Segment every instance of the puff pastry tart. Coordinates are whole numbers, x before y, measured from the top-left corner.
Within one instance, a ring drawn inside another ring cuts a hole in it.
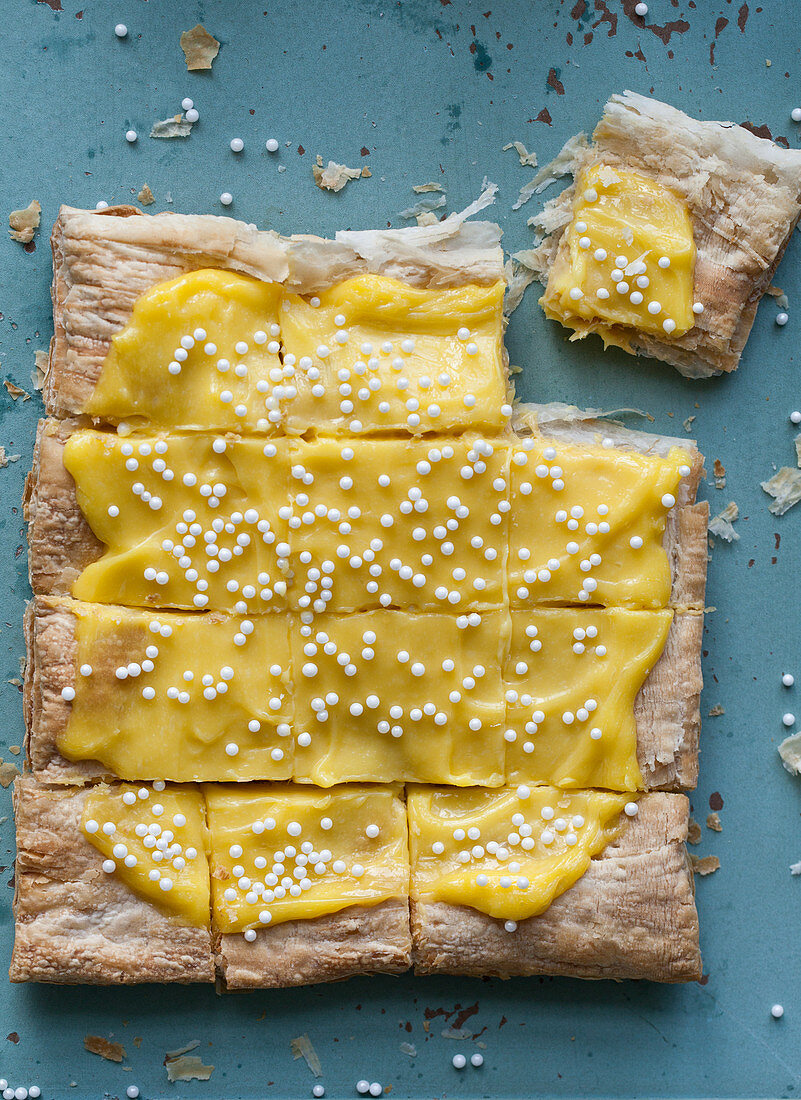
[[[784,149],[732,123],[702,122],[656,100],[627,91],[609,98],[591,144],[576,151],[574,182],[534,220],[547,234],[530,259],[546,288],[541,303],[547,315],[572,330],[571,341],[595,332],[608,344],[666,361],[688,377],[697,378],[736,370],[762,296],[768,288],[801,212],[801,151]]]
[[[284,238],[224,218],[140,215],[120,207],[102,214],[63,209],[54,231],[54,343],[26,502],[33,598],[25,618],[28,655],[24,695],[29,773],[17,785],[18,862],[14,981],[220,981],[228,989],[289,985],[407,969],[495,974],[545,973],[686,980],[698,975],[697,924],[684,845],[688,802],[676,792],[697,782],[707,506],[694,502],[704,463],[693,442],[626,430],[568,406],[513,405],[502,335],[503,266],[497,226],[454,218],[425,229]]]

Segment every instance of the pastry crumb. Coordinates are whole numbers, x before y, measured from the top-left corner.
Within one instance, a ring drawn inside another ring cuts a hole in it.
[[[706,827],[711,830],[717,832],[722,832],[723,828],[718,812],[711,812],[706,819]]]
[[[778,747],[778,751],[784,767],[790,774],[797,775],[801,774],[801,733],[796,733],[784,739]]]
[[[152,126],[149,137],[159,139],[184,138],[189,137],[191,133],[193,124],[186,119],[181,113],[179,113],[171,117],[155,122]]]
[[[732,501],[717,515],[708,522],[708,531],[713,535],[721,538],[728,542],[738,541],[740,537],[733,527],[733,523],[739,518],[739,509],[736,503]]]
[[[318,154],[316,158],[316,163],[311,167],[315,183],[320,189],[339,192],[352,180],[360,178],[364,175],[364,169],[349,168],[330,159],[324,168],[322,157]]]
[[[121,1043],[109,1040],[101,1036],[91,1035],[87,1034],[84,1038],[84,1046],[86,1050],[107,1060],[120,1063],[127,1056],[124,1048]]]
[[[30,394],[22,388],[18,386],[9,379],[7,379],[2,383],[14,401],[21,397],[22,397],[24,401],[30,400]]]
[[[801,468],[781,467],[781,468],[769,480],[760,483],[762,489],[774,498],[773,503],[769,505],[769,512],[780,517],[801,500]],[[797,443],[796,447],[797,455],[799,452]]]
[[[717,871],[720,867],[720,859],[716,856],[710,856],[698,857],[691,855],[690,857],[694,873],[703,877],[711,874]]]
[[[17,462],[20,458],[22,456],[18,454],[8,455],[3,445],[0,445],[0,468],[5,468],[11,463]]]
[[[691,817],[688,824],[688,834],[687,839],[690,844],[697,845],[701,840],[701,828],[698,822]]]
[[[412,191],[419,194],[421,193],[440,192],[445,190],[441,185],[434,182],[427,182],[429,183],[418,185],[413,185]]]
[[[203,70],[211,70],[213,62],[219,52],[220,44],[201,24],[197,24],[194,28],[181,34],[180,41],[181,48],[185,55],[187,71]]]
[[[714,459],[713,471],[716,489],[723,489],[726,485],[726,469],[722,462],[718,459]]]
[[[166,1052],[163,1062],[169,1082],[196,1080],[208,1080],[215,1067],[204,1065],[200,1057],[189,1053],[200,1045],[200,1040],[193,1040],[184,1046],[175,1050]]]
[[[708,715],[710,717],[716,717],[721,716],[725,714],[725,708],[720,704],[716,704],[709,710]]]
[[[692,425],[696,418],[694,414],[686,418],[683,422],[684,431],[689,433],[692,429]]]
[[[308,1035],[304,1033],[290,1041],[290,1049],[295,1060],[302,1058],[306,1061],[307,1066],[315,1077],[322,1077],[322,1069],[320,1060],[312,1043]]]
[[[137,196],[139,202],[145,206],[153,204],[155,201],[155,197],[150,187],[147,183],[144,183]]]
[[[538,159],[535,152],[529,152],[521,141],[513,141],[503,146],[503,151],[514,149],[518,156],[521,166],[526,166],[536,168],[538,164]]]
[[[35,364],[31,374],[31,381],[33,388],[37,391],[41,391],[45,382],[49,368],[49,352],[40,349],[35,351]]]
[[[13,762],[4,762],[0,757],[0,786],[6,789],[21,772]]]
[[[33,199],[26,208],[12,211],[9,215],[9,233],[12,239],[22,244],[29,244],[33,239],[34,235],[40,224],[41,205],[38,199]]]

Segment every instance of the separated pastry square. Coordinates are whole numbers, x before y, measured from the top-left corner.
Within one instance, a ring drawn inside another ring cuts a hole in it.
[[[205,787],[211,838],[212,907],[218,962],[228,988],[281,986],[333,980],[359,973],[401,971],[409,966],[408,890],[409,868],[405,806],[396,787],[377,788],[354,785],[322,791],[288,785],[251,784],[246,787],[219,785]]]
[[[686,494],[680,484],[693,473],[694,460],[689,452],[674,446],[665,454],[645,454],[615,446],[611,439],[589,445],[536,436],[523,438],[513,449],[510,471],[511,499],[508,577],[511,606],[560,603],[655,608],[671,603],[671,565],[664,544],[667,515]]]
[[[408,781],[495,785],[502,782],[504,750],[503,733],[504,707],[500,668],[507,648],[510,626],[508,613],[497,611],[465,615],[417,614],[398,611],[377,611],[343,616],[306,614],[293,618],[290,637],[295,686],[295,779],[326,787],[345,781],[373,782]]]
[[[464,611],[503,604],[509,504],[508,473],[509,447],[505,442],[467,436],[429,440],[322,440],[291,444],[291,469],[293,606],[321,611],[355,611],[381,607]]]
[[[200,789],[188,787],[104,785],[86,788],[58,789],[42,786],[29,776],[16,780],[14,795],[17,841],[16,885],[14,902],[15,936],[10,971],[11,981],[107,984],[214,981],[210,923],[210,894],[205,811]]]
[[[647,794],[639,797],[591,790],[565,792],[551,786],[521,786],[497,791],[412,788],[408,796],[410,836],[413,956],[416,972],[502,976],[553,974],[589,978],[638,978],[671,982],[696,980],[702,974],[691,870],[685,846],[689,807],[682,795]]]
[[[36,777],[55,783],[78,782],[111,774],[130,780],[156,779],[183,782],[290,778],[292,771],[292,701],[287,617],[281,615],[231,616],[215,613],[198,615],[138,610],[40,596],[31,606],[27,626],[29,654],[25,689],[29,755]]]
[[[284,364],[295,368],[293,383],[296,392],[285,405],[289,430],[351,435],[369,431],[453,432],[464,428],[501,429],[512,412],[508,403],[502,339],[504,282],[500,279],[486,286],[475,283],[452,287],[419,287],[385,276],[365,275],[336,284],[312,296],[286,294],[281,298],[280,317]]]
[[[801,212],[801,151],[784,149],[731,123],[701,122],[665,104],[628,91],[610,98],[589,146],[575,146],[574,183],[533,222],[548,233],[530,260],[547,287],[541,301],[546,315],[572,330],[571,340],[597,332],[606,344],[663,359],[691,378],[735,370],[752,326],[759,300],[766,291]]]
[[[40,431],[26,512],[30,521],[31,579],[35,592],[72,595],[85,601],[195,610],[228,610],[243,614],[284,607],[288,564],[288,442],[274,441],[197,433],[122,436],[47,420]]]
[[[153,427],[272,432],[281,419],[280,404],[287,382],[280,356],[278,313],[282,287],[237,273],[209,268],[191,272],[151,287],[135,301],[129,321],[113,336],[97,382],[81,411],[107,422]]]

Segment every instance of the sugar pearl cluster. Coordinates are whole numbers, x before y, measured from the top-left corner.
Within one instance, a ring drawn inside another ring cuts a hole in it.
[[[133,830],[148,853],[145,867],[140,867],[140,857],[130,850],[116,824],[113,820],[99,822],[93,818],[85,819],[83,828],[90,836],[100,832],[115,840],[111,857],[103,860],[102,870],[108,874],[115,872],[120,865],[129,870],[139,867],[140,874],[146,872],[148,879],[166,893],[172,890],[182,871],[199,856],[195,846],[181,844],[181,831],[187,824],[185,814],[178,812],[169,820],[164,819],[165,808],[156,798],[166,787],[164,781],[156,781],[151,784],[152,790],[144,786],[135,791],[130,789],[123,791],[122,800],[127,807],[136,806],[138,819]]]
[[[625,245],[620,241],[620,251],[612,253],[592,240],[588,224],[582,220],[575,220],[571,230],[571,239],[587,256],[587,260],[603,273],[603,283],[590,297],[595,299],[594,307],[603,313],[608,309],[607,302],[613,310],[616,304],[624,304],[636,307],[654,318],[661,319],[661,327],[667,337],[676,331],[676,321],[666,314],[664,306],[653,294],[651,287],[655,267],[664,272],[672,266],[670,256],[663,254],[652,256],[649,250],[632,257],[625,250]],[[569,291],[570,300],[577,303],[586,298],[587,290],[575,284]],[[591,205],[598,201],[599,195],[595,187],[585,189],[582,195],[584,202]],[[704,312],[703,302],[694,302],[692,309],[696,317]]]
[[[312,841],[303,838],[304,831],[310,832],[301,820],[293,820],[280,824],[270,815],[253,819],[248,828],[249,836],[228,846],[227,856],[232,861],[231,876],[223,892],[223,901],[235,913],[239,905],[258,906],[258,926],[268,926],[274,918],[269,905],[290,898],[300,898],[324,878],[361,880],[365,874],[365,866],[349,851],[337,850],[336,821],[329,816],[321,816],[316,823],[322,832],[331,838],[331,847],[316,848]],[[363,829],[367,844],[381,837],[380,825],[370,822]],[[258,936],[256,928],[247,928],[242,935],[247,942],[254,942]],[[255,844],[258,853],[251,859],[247,859]]]
[[[600,503],[592,510],[579,503],[561,507],[560,496],[571,497],[570,475],[560,466],[557,446],[544,447],[539,458],[531,454],[535,446],[535,440],[525,438],[513,454],[512,464],[521,470],[516,479],[516,499],[512,509],[523,509],[525,499],[532,494],[534,487],[532,478],[552,489],[556,506],[552,514],[553,521],[564,531],[564,550],[560,557],[553,556],[546,561],[533,561],[530,548],[524,545],[517,548],[516,555],[518,562],[512,562],[510,567],[521,566],[523,583],[515,589],[517,599],[547,598],[547,585],[562,566],[563,559],[577,558],[580,572],[584,575],[574,597],[581,603],[588,604],[593,602],[598,580],[593,574],[603,563],[603,555],[597,550],[579,558],[582,548],[590,540],[600,536],[599,543],[614,535],[612,508],[620,502],[613,499]],[[629,538],[629,547],[636,552],[645,545],[644,537],[636,533]],[[667,511],[674,507],[676,500],[673,494],[667,493],[661,497],[661,505]],[[678,471],[681,477],[689,476],[691,468],[683,464]],[[603,446],[612,449],[612,439],[603,439]]]

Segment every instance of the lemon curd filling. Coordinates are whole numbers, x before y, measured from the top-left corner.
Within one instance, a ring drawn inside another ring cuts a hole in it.
[[[637,803],[632,796],[601,791],[565,792],[551,786],[521,786],[495,791],[411,787],[407,793],[411,867],[411,896],[414,901],[471,907],[506,922],[506,931],[515,932],[518,921],[541,914],[586,872],[592,859],[624,831],[626,818],[637,814]]]
[[[202,790],[197,787],[166,786],[162,781],[148,786],[119,785],[111,788],[101,784],[92,788],[86,797],[81,822],[81,830],[86,839],[105,856],[103,871],[117,876],[136,893],[150,902],[179,916],[188,924],[209,927],[210,887],[207,852],[209,844]]]
[[[614,335],[614,326],[624,326],[662,339],[679,337],[691,329],[704,305],[692,301],[696,251],[690,214],[684,202],[652,178],[600,164],[584,169],[577,179],[572,218],[552,268],[541,303],[547,316],[574,330],[577,337],[597,330],[607,343],[620,343],[626,338]]]
[[[364,431],[446,431],[474,427],[499,430],[512,414],[507,403],[502,343],[504,283],[428,289],[416,288],[389,277],[367,274],[348,279],[316,296],[300,296],[245,275],[213,269],[201,269],[150,288],[137,299],[128,322],[116,333],[85,411],[93,416],[130,425],[263,433],[317,431],[358,434]]]
[[[409,866],[406,815],[399,788],[375,788],[353,785],[325,792],[282,785],[253,784],[246,787],[225,785],[205,787],[211,837],[211,883],[214,926],[224,933],[243,931],[247,940],[256,940],[256,929],[293,920],[317,918],[355,905],[372,906],[389,899],[408,896]]]
[[[604,445],[584,446],[530,437],[514,446],[511,464],[511,495],[508,579],[511,606],[548,603],[656,608],[668,605],[671,588],[671,570],[662,544],[668,512],[675,506],[681,480],[691,474],[691,457],[679,447],[672,447],[666,456],[645,455]]]
[[[75,686],[66,691],[72,701],[68,722],[57,738],[58,750],[70,760],[97,760],[122,779],[165,779],[175,781],[275,779],[291,778],[293,765],[292,706],[287,619],[280,615],[242,616],[171,614],[160,618],[150,612],[63,601],[60,607],[77,617],[75,672]]]
[[[106,545],[103,557],[87,566],[73,584],[72,596],[88,601],[198,610],[212,609],[256,611],[285,606],[286,577],[289,567],[287,484],[289,465],[288,442],[197,433],[122,436],[93,430],[78,430],[69,437],[64,450],[64,465],[75,481],[78,504],[96,537]]]
[[[512,612],[511,648],[503,670],[507,707],[505,731],[507,782],[549,782],[564,788],[596,786],[626,791],[642,788],[643,782],[637,758],[637,730],[633,705],[640,689],[664,648],[673,617],[672,611],[586,610],[560,608],[540,608]]]

